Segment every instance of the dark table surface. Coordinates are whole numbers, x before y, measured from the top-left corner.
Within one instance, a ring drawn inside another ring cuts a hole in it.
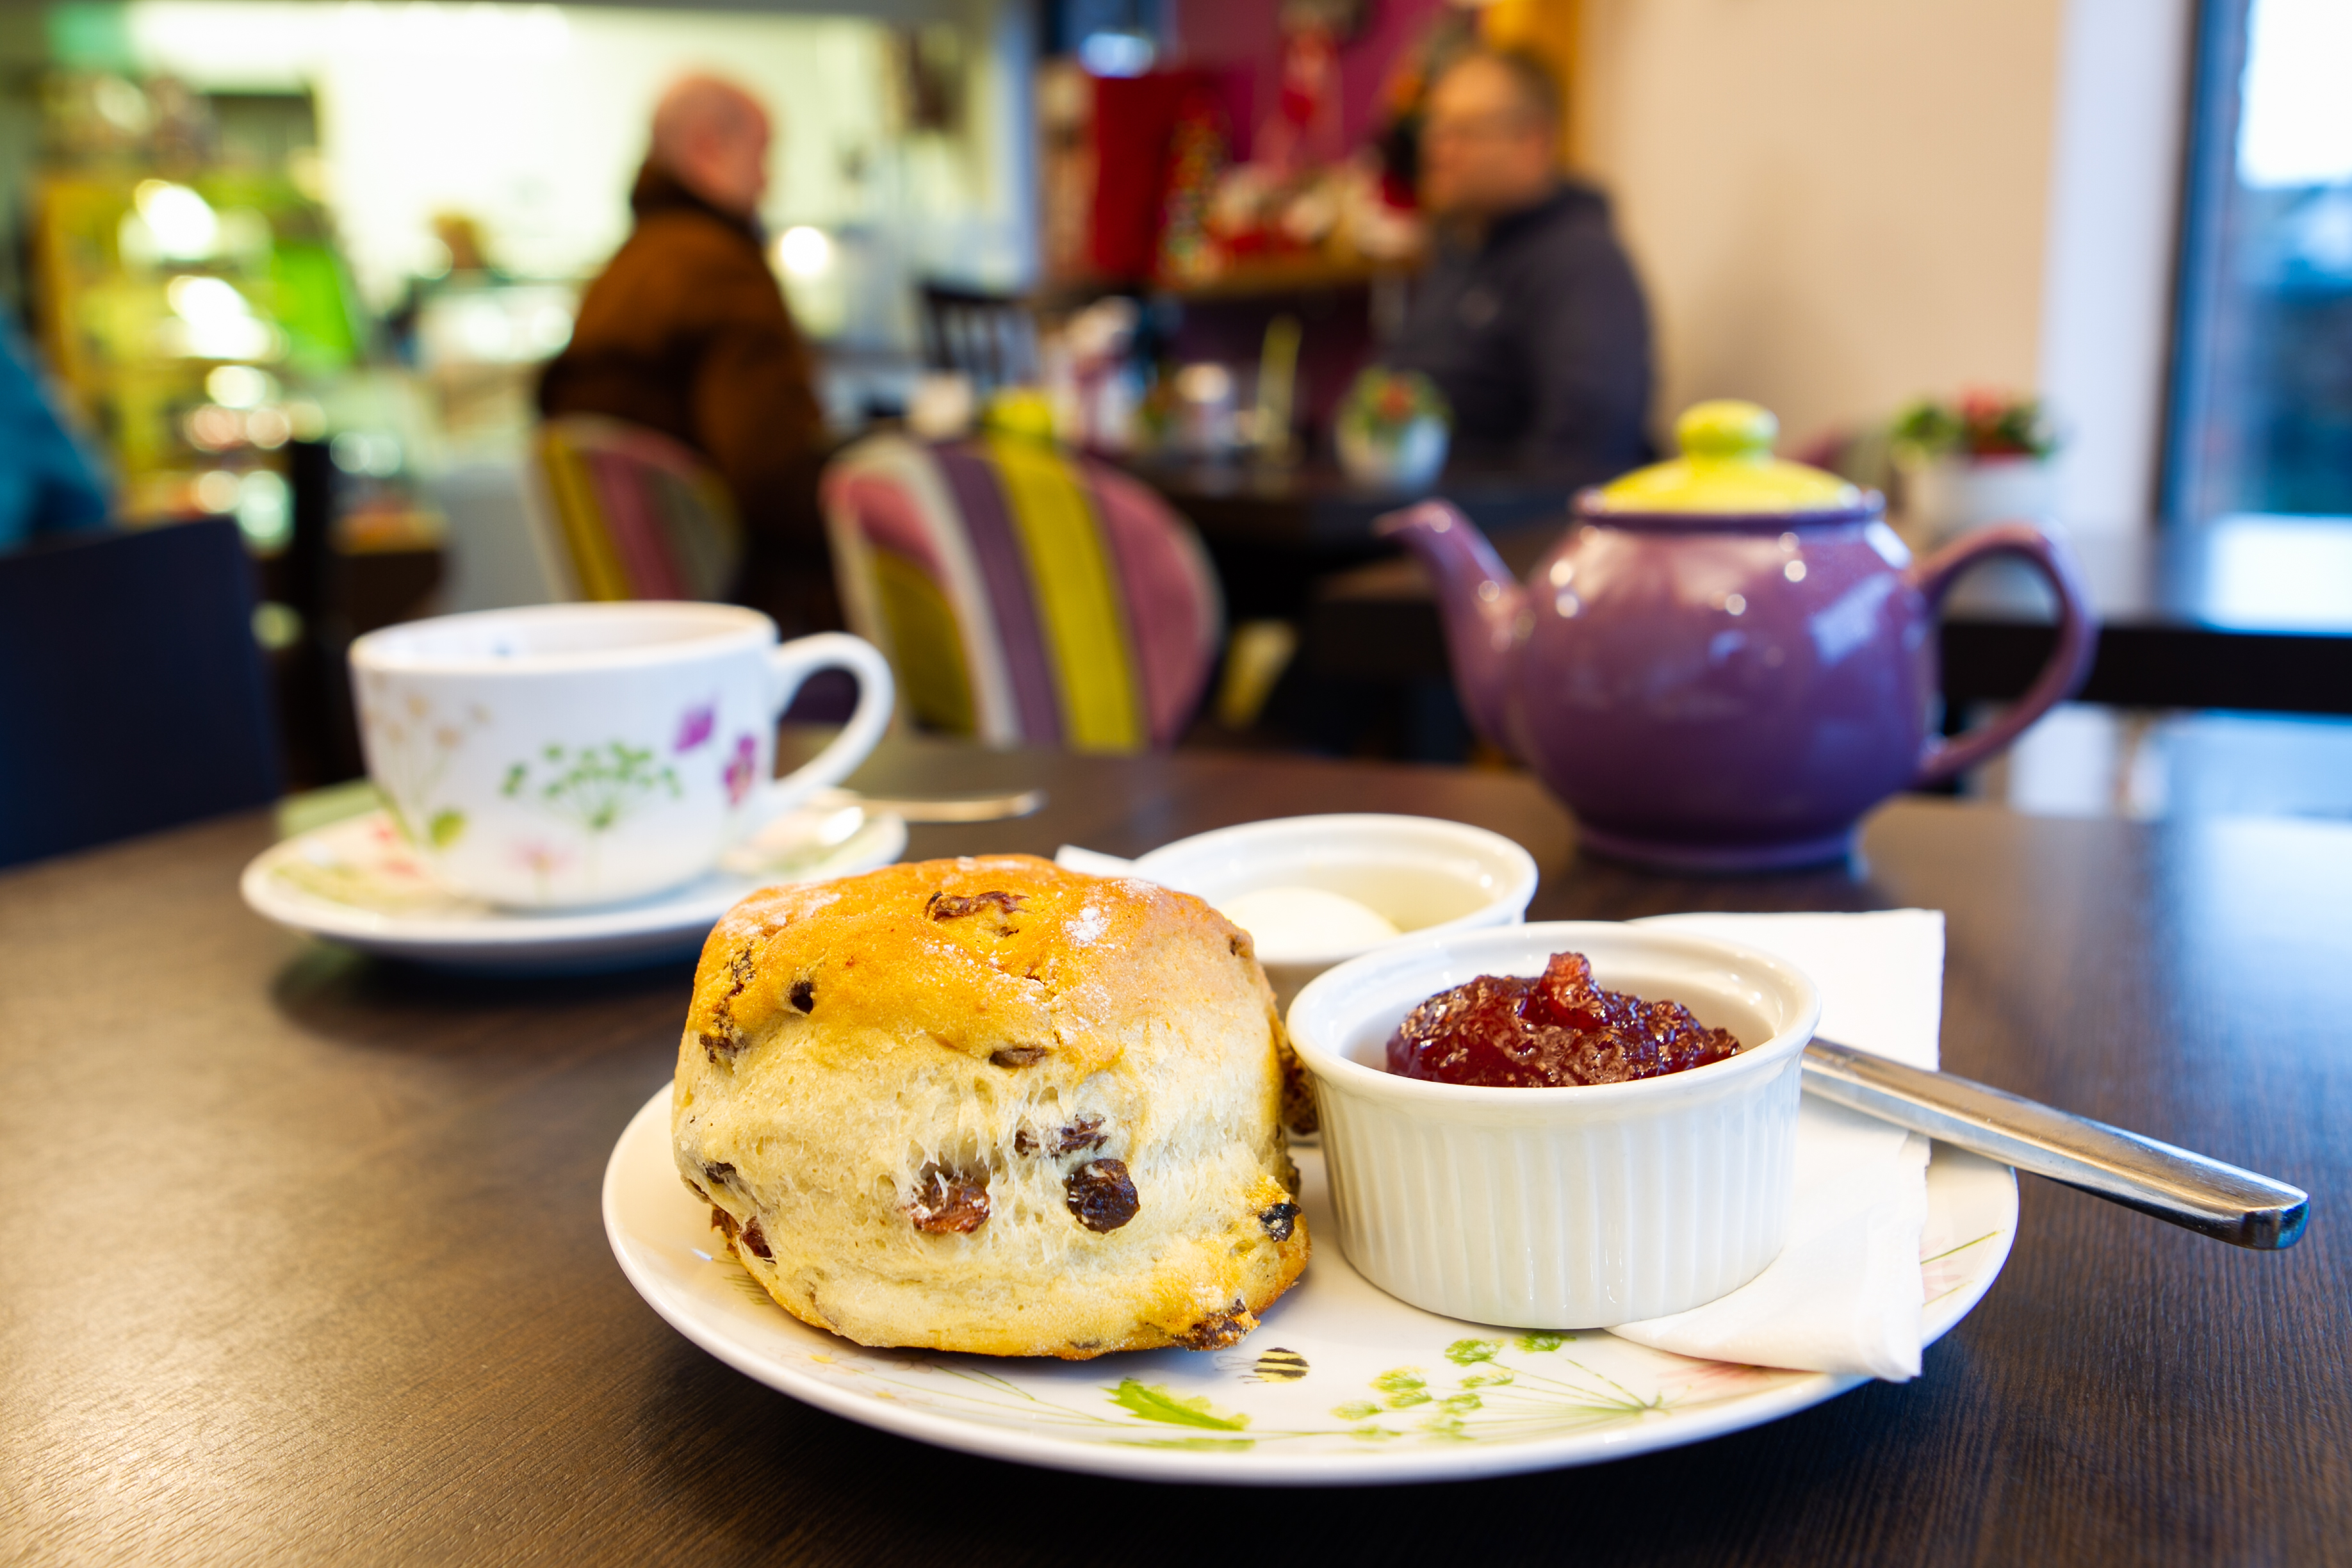
[[[2101,632],[2097,658],[2078,700],[2138,707],[2352,714],[2352,519],[2242,518],[2164,531],[2071,536]],[[1355,566],[1322,579],[1303,615],[1307,658],[1328,674],[1389,681],[1444,675],[1448,665],[1436,609],[1417,563],[1400,557]],[[1948,602],[1941,635],[1943,693],[1954,705],[2021,696],[2047,658],[2053,640],[2048,590],[2023,570],[2004,563],[1964,576]],[[1523,527],[1496,538],[1498,552],[1522,574],[1549,551],[1556,529]]]
[[[2352,1262],[2331,1207],[2352,1160],[2352,830],[2316,824],[2042,821],[1958,803],[1900,799],[1868,825],[1865,866],[1751,880],[1666,879],[1578,858],[1565,815],[1518,775],[1201,755],[1112,760],[890,745],[858,782],[877,791],[1044,784],[1052,804],[1027,821],[913,832],[914,854],[1080,844],[1121,853],[1247,817],[1337,809],[1408,810],[1474,821],[1519,837],[1544,868],[1534,915],[1616,917],[1681,909],[1941,908],[1949,920],[1943,1047],[1948,1068],[2271,1173],[2315,1193],[2309,1237],[2287,1254],[2245,1253],[2028,1178],[2015,1252],[1988,1297],[1905,1385],[1872,1384],[1770,1426],[1604,1467],[1440,1487],[1293,1493],[1192,1490],[1072,1477],[929,1449],[816,1412],[730,1371],[667,1329],[624,1282],[601,1231],[598,1183],[613,1141],[671,1069],[689,977],[680,969],[540,983],[462,978],[376,961],[275,931],[238,904],[235,875],[273,836],[265,816],[230,818],[0,876],[0,1559],[16,1562],[1185,1563],[1226,1562],[2301,1563],[2352,1560]]]

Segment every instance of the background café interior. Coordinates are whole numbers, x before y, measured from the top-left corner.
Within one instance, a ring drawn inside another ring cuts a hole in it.
[[[353,634],[417,615],[593,595],[533,447],[539,368],[569,341],[581,290],[622,240],[652,102],[681,71],[719,63],[774,109],[773,175],[757,216],[814,369],[829,437],[968,430],[1005,389],[1039,391],[1060,438],[1145,478],[1206,533],[1225,614],[1212,686],[1182,742],[1456,761],[1483,755],[1439,660],[1357,659],[1327,628],[1377,550],[1278,548],[1234,495],[1345,489],[1344,398],[1399,323],[1431,240],[1398,169],[1434,50],[1469,37],[1526,48],[1563,83],[1562,163],[1603,191],[1654,318],[1653,440],[1691,403],[1737,395],[1776,413],[1783,447],[1883,489],[1916,542],[2002,514],[2057,524],[2084,548],[2235,518],[2220,613],[2322,619],[2347,590],[2340,563],[2314,572],[2292,519],[2352,511],[2352,402],[2341,384],[2352,268],[2352,135],[2331,82],[2341,27],[2320,0],[2254,0],[2152,19],[2119,5],[1878,7],[1825,0],[1769,10],[1626,0],[926,0],[709,9],[383,0],[138,0],[9,8],[0,24],[0,287],[133,528],[233,517],[262,574],[257,631],[278,665],[289,782],[355,777],[359,759],[326,668]],[[2200,805],[2334,813],[2352,809],[2332,721],[2071,703],[1961,788],[2031,810],[2148,816]],[[1372,510],[1411,497],[1389,476],[1356,484]],[[1557,516],[1567,498],[1543,493],[1512,521]]]

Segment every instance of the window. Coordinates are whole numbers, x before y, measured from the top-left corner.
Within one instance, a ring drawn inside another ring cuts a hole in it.
[[[2166,483],[2166,514],[2179,522],[2235,513],[2352,515],[2352,6],[2344,0],[2206,0],[2199,36]]]

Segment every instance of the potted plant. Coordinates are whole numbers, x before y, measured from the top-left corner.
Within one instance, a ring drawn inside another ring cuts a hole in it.
[[[1437,388],[1421,373],[1372,366],[1360,374],[1343,400],[1337,418],[1337,446],[1342,468],[1356,481],[1398,490],[1422,490],[1433,483],[1443,468],[1450,440],[1450,411]]]
[[[2058,447],[2057,434],[2039,399],[1972,389],[1953,404],[1924,398],[1902,411],[1890,430],[1891,453],[1900,480],[1905,521],[1924,543],[1935,543],[1997,521],[2023,521],[2048,528],[2054,525],[2053,458]]]

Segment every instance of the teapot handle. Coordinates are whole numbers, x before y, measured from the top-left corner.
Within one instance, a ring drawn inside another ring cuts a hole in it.
[[[1993,721],[1954,737],[1939,740],[1926,752],[1914,786],[1943,783],[2001,751],[2049,710],[2078,690],[2089,674],[2097,642],[2097,630],[2072,551],[2037,528],[2022,523],[2007,523],[1982,530],[1949,545],[1905,573],[1910,585],[1924,596],[1931,612],[1937,607],[1961,572],[1992,556],[2011,556],[2028,563],[2051,584],[2059,599],[2058,637],[2050,659],[2023,696]]]

